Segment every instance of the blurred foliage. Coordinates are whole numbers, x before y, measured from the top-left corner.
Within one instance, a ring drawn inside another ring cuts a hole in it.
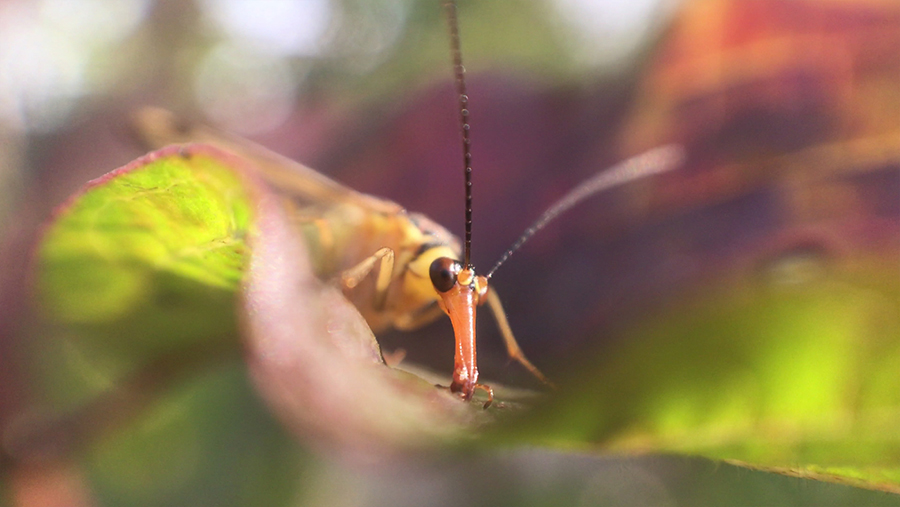
[[[78,357],[78,377],[95,378],[95,383],[110,388],[124,372],[161,354],[182,352],[202,344],[216,343],[211,349],[238,350],[237,323],[235,316],[236,292],[244,273],[246,245],[252,218],[244,185],[239,184],[235,173],[209,158],[152,155],[90,184],[84,195],[77,196],[58,210],[54,225],[45,232],[38,255],[38,292],[43,310],[57,327],[59,336],[71,336],[73,349],[42,353],[36,366],[58,382],[54,392],[68,403],[83,402],[84,397],[72,390],[79,383],[60,375],[68,370],[52,363],[49,358]],[[151,162],[154,170],[136,171],[132,170]],[[54,341],[47,346],[57,349],[61,344]]]
[[[896,365],[900,359],[900,283],[879,276],[887,266],[871,260],[851,272],[832,273],[798,283],[757,282],[704,287],[621,331],[622,345],[611,352],[602,351],[575,365],[562,393],[519,424],[525,435],[505,429],[489,437],[543,441],[564,447],[576,445],[634,451],[669,451],[704,456],[795,473],[799,475],[857,479],[898,489],[897,444],[893,436],[900,396]]]
[[[254,220],[245,201],[246,182],[222,167],[174,192],[162,193],[138,173],[112,175],[68,203],[45,232],[39,281],[49,322],[24,326],[26,244],[11,234],[0,242],[0,415],[4,428],[2,501],[26,506],[29,492],[55,493],[84,505],[522,504],[900,505],[896,495],[795,478],[812,477],[897,492],[900,481],[895,440],[900,326],[899,85],[900,14],[894,1],[701,0],[687,3],[659,41],[626,59],[627,73],[607,76],[603,67],[583,67],[567,49],[569,29],[546,3],[462,1],[460,5],[463,41],[479,135],[479,196],[490,196],[492,214],[479,214],[478,255],[501,250],[545,205],[598,168],[642,149],[676,140],[692,154],[683,172],[596,200],[534,241],[496,280],[521,344],[560,385],[559,391],[528,399],[534,410],[523,416],[518,401],[485,413],[461,410],[443,418],[444,427],[410,429],[413,439],[383,439],[381,449],[404,448],[410,455],[362,462],[343,456],[320,428],[370,439],[394,420],[387,414],[372,433],[348,430],[372,415],[339,398],[324,397],[311,419],[286,408],[278,403],[240,354],[235,291],[250,252],[243,241]],[[459,172],[444,18],[432,2],[402,2],[399,33],[380,53],[353,52],[335,41],[331,53],[282,56],[293,77],[279,131],[254,130],[270,145],[450,225],[458,221],[459,197],[443,195]],[[265,111],[252,88],[224,89],[238,115],[218,117],[198,102],[197,69],[220,44],[236,42],[211,25],[198,2],[156,2],[131,37],[93,49],[90,92],[33,110],[63,114],[56,133],[0,124],[0,198],[3,232],[25,230],[76,186],[135,155],[123,147],[118,123],[125,112],[150,101],[186,113],[199,110],[228,128],[255,127],[251,115]],[[346,1],[343,35],[366,34],[394,4]],[[306,384],[306,376],[287,384],[317,395],[338,387],[373,400],[369,365],[347,374],[347,386]],[[445,329],[431,327],[404,343],[414,360],[419,346],[450,365]],[[506,374],[493,335],[485,328],[478,351],[490,379]],[[379,381],[407,386],[415,400],[447,401],[447,394],[399,374]],[[15,439],[59,418],[76,425],[38,445]],[[739,461],[743,467],[687,457],[639,456],[648,451]],[[265,80],[261,67],[238,67],[233,76]],[[10,462],[10,449],[42,457]],[[318,307],[338,305],[317,287]],[[35,367],[19,376],[22,356]],[[183,165],[155,166],[179,175]],[[67,475],[51,474],[55,458]]]
[[[80,454],[79,459],[100,505],[137,505],[156,506],[198,504],[233,505],[289,505],[296,492],[296,478],[301,475],[308,457],[272,418],[253,393],[244,368],[236,362],[229,365],[222,365],[175,386],[142,412],[139,419],[101,438]]]
[[[623,345],[613,354],[599,353],[573,371],[558,393],[525,418],[500,404],[501,424],[477,441],[479,446],[541,444],[562,448],[600,445],[608,450],[671,451],[725,459],[757,467],[896,491],[899,487],[890,428],[895,427],[897,344],[888,338],[898,333],[898,284],[871,276],[883,266],[851,273],[827,273],[784,286],[762,277],[758,285],[707,288],[626,330]],[[247,318],[253,330],[246,360],[257,370],[276,370],[255,376],[257,387],[296,436],[322,450],[383,460],[396,446],[430,448],[452,434],[437,431],[423,441],[418,430],[436,431],[451,415],[456,425],[478,431],[470,416],[441,408],[434,396],[416,387],[403,390],[395,400],[381,395],[388,387],[377,379],[387,368],[372,369],[371,359],[331,364],[325,349],[308,346],[319,334],[332,343],[339,328],[313,319],[327,310],[304,311],[315,301],[327,301],[323,292],[300,297],[299,288],[310,283],[294,280],[282,262],[299,257],[278,237],[291,228],[252,225],[251,187],[229,173],[240,161],[208,156],[202,147],[155,153],[96,182],[62,209],[45,236],[40,253],[40,290],[51,318],[77,326],[87,320],[95,326],[83,338],[95,341],[104,327],[115,337],[130,336],[126,346],[101,339],[90,354],[125,355],[139,369],[160,367],[150,360],[167,344],[186,347],[199,337],[227,338],[229,306],[191,308],[192,327],[159,331],[146,322],[177,324],[165,299],[125,297],[119,289],[136,271],[146,274],[139,288],[152,289],[157,279],[176,278],[185,295],[176,300],[211,299],[193,287],[214,286],[234,295],[246,250],[242,239],[260,236],[252,245],[263,258],[251,272]],[[186,484],[235,474],[234,463],[263,458],[280,437],[268,430],[228,447],[219,443],[247,430],[224,430],[218,421],[237,404],[251,404],[240,411],[259,412],[255,402],[250,402],[244,374],[229,368],[229,380],[221,379],[221,367],[201,376],[191,375],[186,387],[153,389],[150,412],[138,400],[134,430],[87,446],[89,469],[97,482],[97,493],[113,503],[153,505],[187,501],[196,493]],[[226,481],[211,496],[257,502],[256,487],[270,495],[278,491],[245,477],[240,482]],[[293,454],[278,452],[280,487],[289,488]],[[106,285],[79,283],[80,275],[105,269]],[[295,320],[277,308],[290,298],[299,299]],[[200,352],[201,362],[187,365],[198,374],[218,357]],[[234,420],[238,425],[269,425],[263,414]],[[75,378],[99,375],[96,365],[71,377],[65,389],[71,395]],[[146,392],[147,384],[117,380],[110,384]],[[464,408],[441,388],[430,389],[449,400],[447,407]],[[230,459],[216,458],[217,448],[236,453]],[[281,369],[299,355],[315,357]],[[286,281],[286,292],[266,288]],[[124,310],[95,312],[111,305]]]

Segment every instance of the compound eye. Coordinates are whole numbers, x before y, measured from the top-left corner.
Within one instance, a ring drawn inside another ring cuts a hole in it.
[[[432,262],[429,272],[432,283],[435,289],[440,293],[444,293],[452,289],[457,284],[457,274],[461,271],[462,267],[459,262],[446,257],[441,257]]]

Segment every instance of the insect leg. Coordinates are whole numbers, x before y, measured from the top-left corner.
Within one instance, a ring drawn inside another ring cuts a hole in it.
[[[483,405],[483,409],[487,409],[493,402],[494,396],[493,391],[491,387],[483,384],[475,384],[474,388],[483,390],[487,393],[488,399]]]
[[[390,284],[393,271],[395,254],[392,249],[385,247],[378,250],[372,255],[353,267],[344,271],[341,276],[342,284],[347,288],[352,289],[358,285],[372,270],[376,263],[380,261],[376,280],[374,302],[374,306],[377,310],[383,308],[387,294],[387,290]]]
[[[503,337],[510,358],[516,360],[532,373],[536,377],[543,382],[549,385],[553,385],[525,356],[518,344],[514,336],[507,319],[499,297],[492,287],[487,293],[487,303],[494,316],[499,329]]]

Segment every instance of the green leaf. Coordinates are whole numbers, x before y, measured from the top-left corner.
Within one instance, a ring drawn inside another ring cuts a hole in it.
[[[558,397],[521,426],[517,436],[565,447],[599,446],[617,451],[670,452],[703,456],[792,475],[850,483],[900,493],[900,443],[896,430],[900,423],[900,302],[898,280],[878,275],[893,269],[890,264],[869,263],[849,273],[833,273],[800,284],[741,283],[705,288],[657,313],[648,313],[623,334],[620,348],[595,357],[575,371],[587,372],[569,379]]]
[[[246,264],[247,238],[252,222],[252,205],[241,177],[218,156],[197,147],[186,149],[174,148],[156,152],[90,183],[86,190],[61,207],[43,239],[38,254],[38,291],[45,313],[55,321],[77,329],[81,338],[121,350],[159,351],[191,341],[234,338],[233,301]]]

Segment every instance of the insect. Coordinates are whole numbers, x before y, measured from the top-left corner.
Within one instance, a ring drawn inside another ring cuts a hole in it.
[[[253,162],[265,180],[283,195],[297,227],[304,235],[316,273],[321,279],[337,281],[375,333],[392,327],[401,330],[416,329],[448,314],[455,334],[455,358],[450,390],[468,402],[479,388],[487,393],[486,409],[494,399],[491,387],[478,383],[475,324],[477,308],[485,303],[494,316],[510,356],[546,384],[548,380],[527,358],[516,341],[496,291],[489,288],[489,280],[499,267],[539,229],[587,197],[633,180],[674,168],[682,158],[681,147],[669,146],[653,149],[596,174],[569,192],[540,216],[484,276],[478,275],[470,261],[472,237],[472,163],[468,103],[455,2],[446,2],[462,137],[465,198],[465,235],[462,243],[446,229],[420,213],[408,212],[395,202],[357,192],[305,166],[251,142],[208,127],[181,123],[171,113],[150,107],[139,112],[136,120],[138,133],[149,146],[158,147],[169,144],[193,142],[209,143]]]

